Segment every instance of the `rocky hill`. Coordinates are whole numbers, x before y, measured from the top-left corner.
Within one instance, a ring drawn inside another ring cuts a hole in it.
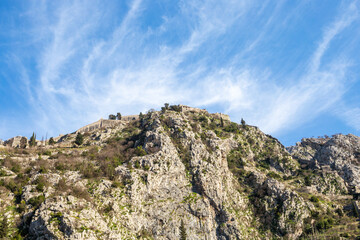
[[[181,106],[170,106],[158,111],[152,111],[143,115],[115,120],[101,120],[80,129],[76,132],[55,138],[46,142],[37,142],[34,147],[29,147],[29,141],[22,136],[5,141],[0,148],[0,238],[21,239],[228,239],[337,239],[341,237],[355,239],[360,234],[357,221],[358,213],[358,202],[360,147],[360,139],[352,135],[337,135],[331,138],[304,139],[294,147],[286,149],[274,138],[261,132],[257,127],[231,122],[227,115],[209,113],[205,110]]]

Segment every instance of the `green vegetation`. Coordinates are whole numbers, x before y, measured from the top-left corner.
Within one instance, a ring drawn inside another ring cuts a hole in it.
[[[314,236],[321,236],[325,239],[339,239],[339,237],[355,237],[359,231],[356,227],[354,213],[342,207],[351,204],[342,200],[333,200],[316,193],[312,196],[304,186],[318,186],[320,177],[315,171],[299,168],[277,140],[260,132],[256,127],[248,126],[242,118],[241,124],[226,121],[219,115],[214,115],[201,111],[182,110],[181,106],[165,104],[161,113],[150,111],[146,114],[139,113],[139,120],[121,122],[121,128],[111,127],[111,137],[96,147],[90,145],[97,134],[77,134],[74,142],[77,146],[60,147],[60,145],[18,150],[6,150],[6,159],[0,159],[0,187],[7,195],[9,190],[15,194],[14,206],[8,206],[20,217],[30,209],[25,204],[31,204],[34,212],[46,198],[42,195],[31,198],[27,203],[21,198],[23,186],[30,184],[36,185],[31,191],[36,194],[46,191],[50,186],[43,173],[58,174],[63,178],[55,185],[54,198],[58,194],[64,196],[72,195],[90,202],[97,207],[101,214],[111,215],[118,203],[102,204],[98,187],[103,179],[111,180],[111,186],[101,190],[101,194],[108,194],[116,199],[120,196],[126,198],[129,193],[139,191],[146,186],[131,186],[135,179],[148,186],[157,173],[157,167],[164,163],[170,170],[174,163],[161,157],[150,163],[151,157],[140,157],[158,152],[162,143],[148,132],[160,121],[162,128],[158,132],[168,135],[173,143],[184,166],[189,183],[187,187],[194,191],[180,200],[183,204],[197,207],[196,202],[202,198],[202,190],[196,181],[204,177],[211,178],[217,157],[227,153],[227,165],[239,183],[234,185],[239,194],[249,203],[248,214],[253,214],[254,220],[251,224],[251,231],[260,231],[261,238],[285,238],[302,222],[303,209],[286,211],[287,206],[303,206],[299,201],[304,201],[313,210],[304,221],[304,230],[303,239],[310,239]],[[288,189],[299,192],[297,194],[289,193],[286,200],[269,190],[262,180],[274,183],[273,179],[277,180]],[[87,184],[85,189],[74,186],[64,178],[66,171],[76,171]],[[201,141],[208,151],[199,157],[203,162],[194,162],[192,153]],[[30,161],[26,169],[19,163],[17,154],[30,154],[29,158],[39,154],[38,159]],[[223,205],[237,221],[244,216],[238,210],[232,209],[231,201]],[[61,212],[51,213],[50,223],[61,223],[63,216]],[[137,232],[136,237],[151,239],[154,237],[145,228]],[[187,239],[187,232],[182,220],[179,229],[181,239]],[[154,204],[156,197],[147,196],[150,200],[144,199],[144,205]],[[74,138],[73,134],[64,137],[66,144]],[[8,169],[15,173],[8,177],[4,169]],[[30,183],[29,178],[38,173],[36,180]],[[194,133],[195,139],[188,139],[191,129]],[[336,187],[337,179],[327,178]],[[49,145],[55,145],[54,138],[49,138]],[[97,231],[83,226],[82,230]],[[182,122],[177,119],[183,116],[187,117]],[[10,231],[7,236],[13,238],[14,234]],[[0,221],[0,239],[3,225]],[[115,117],[120,120],[122,115],[118,113]],[[84,137],[89,141],[89,145],[84,143]],[[139,211],[135,208],[129,207],[130,211]],[[259,175],[252,174],[253,171],[258,171]],[[311,211],[306,207],[305,214]],[[118,174],[125,171],[130,174]],[[289,204],[284,202],[295,200]],[[151,172],[149,166],[154,166]]]
[[[77,135],[74,143],[79,146],[83,144],[84,140],[84,136],[79,132]]]
[[[36,186],[36,190],[40,192],[43,192],[46,186],[48,185],[46,180],[44,176],[43,177],[42,175],[38,177],[35,181]]]
[[[33,197],[28,200],[29,205],[30,203],[36,210],[45,200],[45,199],[44,195],[38,195],[40,196]]]
[[[176,112],[181,112],[182,111],[182,107],[179,105],[171,105],[170,108],[170,110],[172,110]]]
[[[36,146],[36,136],[34,132],[33,133],[31,137],[30,136],[29,145],[31,147]]]
[[[56,224],[60,224],[62,220],[63,216],[64,215],[60,212],[55,212],[57,213],[51,213],[50,218],[50,223],[55,222]]]
[[[241,132],[239,130],[238,124],[233,122],[228,125],[224,127],[224,131],[233,133],[237,133]]]
[[[137,146],[135,150],[135,154],[138,156],[145,156],[147,154],[145,150],[144,150],[142,146]]]
[[[0,238],[2,239],[7,237],[9,229],[8,222],[8,220],[6,216],[4,215],[3,214],[2,220],[0,222]]]
[[[310,199],[311,202],[318,203],[319,202],[319,198],[315,196],[311,196]]]
[[[0,170],[0,177],[7,176],[8,176],[8,175],[5,170],[1,169]]]
[[[311,186],[311,181],[309,176],[305,176],[304,181],[305,181],[305,185],[307,186]]]
[[[112,114],[110,114],[108,118],[110,120],[116,120],[116,116]]]
[[[50,137],[49,141],[49,145],[53,145],[57,142],[55,142],[53,137]]]
[[[244,128],[246,125],[246,123],[244,119],[242,117],[241,120],[241,124]]]
[[[183,220],[181,220],[180,229],[179,228],[180,232],[180,240],[185,240],[187,239],[187,235],[186,230],[184,225]]]
[[[120,112],[118,112],[116,116],[117,120],[121,120],[122,118],[122,116]]]

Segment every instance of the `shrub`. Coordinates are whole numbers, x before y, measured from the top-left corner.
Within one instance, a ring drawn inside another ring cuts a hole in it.
[[[55,223],[60,224],[62,220],[63,216],[64,215],[60,212],[55,212],[57,213],[51,213],[50,223],[51,222],[57,222]]]
[[[327,229],[332,228],[333,221],[334,220],[330,218],[328,219],[323,219],[319,220],[316,224],[316,227],[319,231]]]
[[[119,188],[124,187],[124,186],[123,182],[117,181],[113,181],[111,186],[114,188]]]
[[[43,192],[45,187],[44,183],[38,183],[36,187],[36,188],[39,192]]]
[[[139,161],[136,161],[135,164],[135,168],[138,168],[136,169],[140,168],[140,164]]]
[[[29,199],[28,202],[30,204],[35,208],[37,208],[45,201],[45,197],[42,195],[38,195],[40,196],[34,197]]]
[[[228,125],[224,127],[224,131],[229,132],[235,133],[239,133],[238,125],[235,123],[233,122]]]
[[[96,168],[95,168],[94,164],[85,162],[84,163],[80,165],[80,171],[86,179],[87,178],[93,178],[98,176],[99,174],[99,170]]]
[[[197,119],[201,122],[207,123],[208,121],[207,117],[203,115],[202,115]]]
[[[111,203],[107,204],[103,209],[103,211],[105,214],[109,214],[112,210],[113,212],[113,205]]]
[[[9,175],[6,173],[7,172],[2,169],[0,169],[0,177],[5,176]]]
[[[65,178],[61,178],[58,182],[56,186],[56,189],[60,192],[66,192],[69,188],[67,184],[66,185],[66,181]]]
[[[14,179],[12,179],[8,181],[5,185],[7,189],[8,189],[16,195],[21,195],[22,193],[22,188],[21,184],[15,183]]]
[[[121,120],[122,117],[121,113],[118,112],[116,118],[119,120]]]
[[[319,198],[315,196],[311,196],[310,199],[310,201],[315,203],[319,202]]]
[[[311,181],[309,176],[306,176],[304,180],[305,180],[305,185],[307,186],[311,186]]]
[[[49,156],[51,156],[52,152],[51,154],[51,151],[48,150],[46,151],[42,154]]]
[[[17,212],[20,213],[24,212],[26,208],[26,204],[24,200],[22,200],[18,206],[17,208]]]
[[[82,145],[84,141],[84,138],[82,134],[80,133],[78,133],[75,140],[75,144],[80,145]]]
[[[145,156],[147,154],[146,151],[141,147],[143,146],[138,146],[135,150],[135,154],[138,156]]]
[[[89,194],[86,190],[82,189],[79,187],[72,187],[72,189],[71,187],[72,195],[78,198],[80,198],[84,199],[88,201],[91,201],[91,199]]]
[[[320,213],[317,211],[311,211],[311,216],[314,218],[318,218]]]
[[[267,175],[267,176],[272,178],[275,179],[281,179],[281,176],[278,174],[272,171],[270,171]]]
[[[0,223],[0,238],[3,239],[3,238],[5,239],[7,237],[9,228],[8,227],[8,221],[6,216],[3,216],[3,218],[1,222]]]
[[[46,185],[47,187],[47,182],[44,176],[40,176],[35,180],[35,184],[37,184],[36,187],[37,190],[41,192],[43,192],[45,187]]]
[[[21,166],[19,164],[15,163],[14,164],[11,169],[11,171],[13,171],[15,173],[19,173],[21,170]]]
[[[270,160],[268,157],[267,159],[259,161],[258,164],[258,166],[268,170],[270,169]]]
[[[52,136],[49,140],[49,145],[54,145],[55,143],[54,139],[53,138]]]
[[[182,111],[182,107],[179,105],[172,105],[171,104],[170,109],[177,112],[181,112]]]

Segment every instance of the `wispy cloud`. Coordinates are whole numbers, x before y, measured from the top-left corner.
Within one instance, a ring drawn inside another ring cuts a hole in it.
[[[360,108],[351,108],[353,109],[348,109],[344,111],[344,108],[341,112],[341,115],[345,117],[346,122],[351,126],[353,126],[356,130],[360,131]]]
[[[330,44],[333,39],[343,30],[356,20],[359,16],[356,0],[350,4],[350,5],[338,18],[335,22],[333,22],[330,26],[326,28],[321,41],[318,46],[312,57],[311,62],[310,71],[314,72],[318,71],[321,63],[321,60],[324,54],[329,47]]]
[[[310,59],[308,69],[304,69],[304,73],[294,85],[289,87],[278,87],[276,94],[271,102],[271,106],[268,113],[261,116],[262,120],[259,121],[259,125],[266,131],[270,133],[274,133],[296,127],[309,121],[317,117],[320,113],[333,107],[341,98],[346,91],[347,78],[347,70],[349,63],[343,59],[336,58],[326,62],[322,61],[323,56],[330,47],[331,41],[358,18],[358,10],[354,2],[340,14],[335,21],[325,28],[322,38]],[[323,68],[319,68],[324,64]]]
[[[120,15],[118,6],[113,3],[105,7],[102,1],[85,1],[53,3],[44,2],[39,9],[31,5],[28,15],[35,14],[36,18],[29,31],[37,34],[33,43],[37,50],[33,57],[36,61],[36,70],[29,71],[24,63],[20,64],[21,79],[27,85],[23,92],[32,99],[30,103],[34,109],[33,120],[41,131],[48,131],[52,134],[74,130],[82,125],[117,111],[127,114],[137,113],[161,105],[165,102],[187,104],[202,107],[220,106],[221,110],[230,114],[234,120],[239,121],[241,117],[269,133],[280,133],[290,128],[299,126],[328,110],[340,101],[346,90],[349,62],[347,58],[325,57],[334,39],[341,34],[358,19],[358,10],[355,3],[345,6],[336,17],[322,29],[321,39],[316,39],[317,45],[308,45],[314,49],[308,56],[299,60],[299,67],[292,65],[293,69],[285,69],[278,73],[272,67],[278,52],[270,50],[281,35],[291,17],[291,11],[284,16],[279,14],[288,11],[286,2],[282,1],[274,5],[269,2],[244,0],[240,1],[181,1],[172,12],[160,11],[148,16],[148,9],[155,6],[146,1],[134,0],[122,3]],[[268,52],[274,55],[274,60],[265,61]],[[152,25],[144,20],[147,16],[152,21],[159,20]]]

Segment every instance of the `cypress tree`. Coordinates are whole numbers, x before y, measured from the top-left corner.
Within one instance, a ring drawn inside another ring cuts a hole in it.
[[[245,120],[242,118],[241,117],[241,122],[242,126],[245,126],[246,124]]]
[[[32,147],[36,145],[36,136],[34,132],[33,132],[32,136],[31,136],[29,141],[29,145]]]
[[[79,132],[76,137],[75,142],[75,144],[80,145],[82,145],[84,140],[84,139],[83,135]]]
[[[186,230],[184,225],[183,220],[181,220],[180,231],[180,240],[186,240],[187,238]]]

